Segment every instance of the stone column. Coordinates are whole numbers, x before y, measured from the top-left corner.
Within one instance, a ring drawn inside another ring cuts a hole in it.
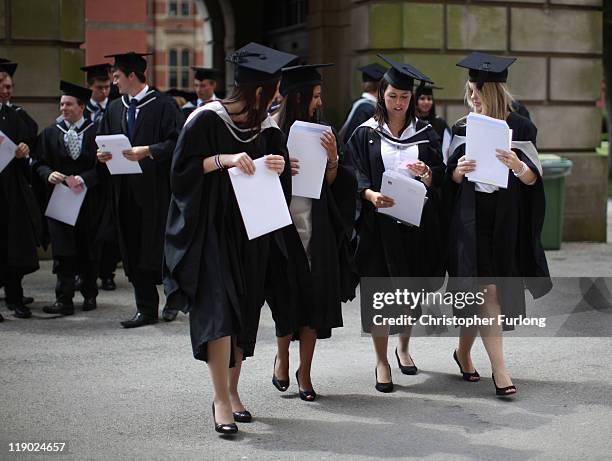
[[[79,47],[84,40],[84,0],[0,0],[0,56],[19,63],[15,76],[14,102],[23,106],[37,121],[41,129],[52,122],[59,114],[59,83],[60,79],[82,84],[84,79],[79,67],[83,65],[83,52]]]

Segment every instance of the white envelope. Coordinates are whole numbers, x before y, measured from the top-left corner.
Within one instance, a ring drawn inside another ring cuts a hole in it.
[[[290,130],[287,145],[290,157],[298,158],[299,162],[299,174],[292,176],[292,195],[315,199],[319,199],[324,178],[327,161],[327,154],[321,143],[321,136],[323,132],[332,132],[329,126],[300,121],[295,121]]]
[[[1,173],[15,156],[16,144],[5,134],[0,130],[0,171]]]
[[[511,150],[512,132],[505,121],[474,113],[470,113],[467,118],[466,137],[466,159],[476,160],[476,168],[473,172],[465,174],[469,181],[493,185],[498,187],[507,188],[508,174],[509,169],[496,156],[496,149],[502,149],[507,151]]]
[[[393,199],[395,203],[393,207],[383,208],[377,208],[377,212],[388,215],[402,222],[418,226],[420,225],[423,207],[426,199],[426,194],[427,190],[424,184],[401,173],[394,171],[385,171],[383,174],[380,192],[384,195]]]
[[[106,164],[111,175],[128,174],[139,174],[143,172],[138,161],[127,160],[122,153],[124,151],[132,148],[130,141],[124,134],[116,134],[114,135],[104,135],[96,136],[95,140],[100,150],[104,152],[110,152],[112,155],[112,159],[106,162]]]
[[[254,175],[248,175],[244,173],[237,167],[230,168],[228,171],[249,240],[255,239],[260,236],[291,224],[292,222],[278,174],[266,167],[264,157],[254,160],[256,170]]]
[[[46,210],[44,215],[65,223],[69,225],[74,226],[76,222],[86,194],[86,186],[82,185],[83,189],[80,193],[75,192],[65,185],[61,183],[55,185]]]

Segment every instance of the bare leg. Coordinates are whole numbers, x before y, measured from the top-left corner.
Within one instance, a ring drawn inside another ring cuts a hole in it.
[[[502,330],[500,325],[495,321],[493,325],[487,326],[480,326],[480,331],[482,340],[490,360],[493,373],[498,387],[504,387],[512,385],[512,381],[506,367],[504,359]],[[501,307],[498,302],[495,285],[488,285],[485,297],[485,302],[481,310],[481,316],[497,319],[501,312]]]
[[[313,390],[313,386],[311,380],[311,369],[317,336],[316,330],[308,327],[302,327],[300,330],[300,353],[299,378],[300,388],[303,390]]]
[[[469,373],[476,372],[471,357],[471,350],[475,341],[478,331],[477,327],[461,327],[458,346],[456,351],[459,362],[464,372]]]
[[[401,334],[398,338],[397,351],[401,364],[405,366],[410,366],[415,365],[409,352],[409,347],[410,337],[412,326],[407,326],[406,332]]]
[[[391,382],[391,378],[387,353],[388,341],[389,327],[373,327],[371,332],[377,361],[376,366],[378,382],[383,383]]]
[[[242,363],[243,353],[241,348],[234,346],[235,362],[235,366],[229,370],[229,376],[226,382],[229,392],[229,399],[231,403],[232,412],[241,412],[246,410],[240,399],[238,391],[238,386]]]
[[[274,375],[281,381],[285,381],[289,379],[289,349],[291,341],[292,335],[288,335],[283,337],[277,337],[277,347],[276,362],[274,371]]]
[[[207,364],[210,372],[214,391],[214,400],[216,419],[219,424],[230,424],[234,422],[228,389],[229,370],[231,337],[228,336],[208,342],[208,360]]]

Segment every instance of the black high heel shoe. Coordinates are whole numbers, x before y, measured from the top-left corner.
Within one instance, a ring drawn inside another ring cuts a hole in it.
[[[464,380],[468,381],[469,382],[477,382],[480,380],[480,376],[478,372],[476,370],[473,372],[464,372],[458,358],[456,349],[453,354],[453,357],[459,368]]]
[[[394,387],[392,380],[391,381],[386,383],[382,383],[378,382],[377,373],[377,368],[375,368],[375,372],[376,382],[375,389],[380,392],[385,393],[389,393],[393,391]],[[391,377],[391,368],[389,364],[389,373]]]
[[[303,400],[309,402],[313,402],[316,398],[317,395],[314,389],[310,390],[303,390],[300,388],[298,375],[299,373],[299,368],[296,372],[295,377],[296,375],[296,381],[298,385],[299,397]]]
[[[494,374],[492,374],[492,377],[493,381],[496,391],[496,395],[499,396],[512,396],[516,394],[517,390],[515,386],[513,385],[501,388],[498,387],[495,381]]]
[[[396,347],[395,351],[395,355],[401,372],[406,375],[416,375],[418,370],[413,360],[413,364],[414,365],[406,366],[401,363]]]
[[[289,379],[285,380],[279,380],[276,376],[273,370],[272,383],[280,392],[285,392],[288,388],[290,384],[290,380]],[[275,371],[275,366],[277,358],[275,355],[274,365],[274,369]]]
[[[252,415],[249,411],[245,409],[245,410],[238,412],[233,412],[234,421],[244,423],[251,423],[253,418]]]
[[[238,428],[235,423],[221,424],[217,423],[215,415],[215,406],[213,401],[212,405],[212,409],[215,431],[223,435],[234,434],[238,432]]]

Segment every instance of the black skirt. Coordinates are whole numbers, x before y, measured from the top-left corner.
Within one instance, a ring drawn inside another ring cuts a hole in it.
[[[494,262],[495,258],[494,251],[494,233],[498,194],[497,192],[489,193],[476,191],[475,196],[476,234],[477,268],[477,273],[480,284],[494,284],[496,275]]]

